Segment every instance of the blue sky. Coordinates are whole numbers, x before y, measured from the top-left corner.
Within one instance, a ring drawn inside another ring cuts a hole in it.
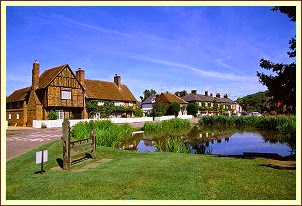
[[[259,66],[259,61],[262,57],[277,62],[290,62],[287,55],[289,39],[295,35],[295,23],[289,21],[287,16],[278,12],[272,12],[269,7],[7,7],[7,96],[14,90],[31,85],[31,75],[32,63],[37,59],[40,64],[40,73],[49,68],[68,63],[74,72],[80,67],[85,70],[86,78],[113,81],[114,73],[122,75],[122,82],[128,86],[138,100],[145,89],[153,88],[159,92],[197,89],[199,94],[207,90],[211,93],[228,93],[232,99],[267,89],[260,84],[256,75],[256,71],[264,71]]]

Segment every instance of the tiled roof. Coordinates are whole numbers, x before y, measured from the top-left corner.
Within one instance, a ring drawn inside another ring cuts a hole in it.
[[[236,102],[228,98],[219,98],[215,97],[216,102],[221,103],[228,103],[232,104],[236,103]]]
[[[41,75],[39,79],[39,88],[45,88],[59,73],[69,64],[63,64],[65,65],[61,65],[57,67],[55,67],[51,69],[45,70]]]
[[[103,81],[99,80],[95,80],[85,79],[84,82],[84,86],[86,89],[86,94],[87,98],[92,99],[106,100],[119,101],[136,101],[135,97],[133,95],[126,85],[122,84],[120,88],[113,82]]]
[[[210,96],[207,96],[199,94],[195,95],[191,93],[189,94],[188,94],[181,98],[184,100],[188,102],[193,102],[197,101],[204,102],[212,102],[214,101],[214,97]]]
[[[30,92],[31,88],[32,87],[26,87],[15,91],[9,96],[6,98],[6,102],[14,102],[21,101],[25,100],[26,95]]]
[[[187,102],[179,97],[173,94],[169,93],[161,93],[156,99],[156,101],[167,103],[178,102],[176,103],[183,104],[187,104]]]
[[[151,95],[142,102],[142,104],[150,104],[154,103],[156,98],[157,94],[152,94],[154,95]]]

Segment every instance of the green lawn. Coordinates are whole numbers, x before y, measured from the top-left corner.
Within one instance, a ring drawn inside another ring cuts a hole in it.
[[[142,153],[102,147],[98,148],[97,160],[103,160],[98,166],[80,172],[76,171],[92,163],[96,160],[88,160],[73,167],[73,171],[64,171],[60,169],[49,169],[57,166],[56,158],[62,158],[62,147],[61,142],[52,142],[42,147],[49,149],[49,162],[45,165],[47,172],[42,175],[34,173],[41,168],[35,164],[35,153],[39,148],[7,162],[7,199],[36,199],[40,200],[47,199],[95,199],[99,200],[106,199],[173,199],[178,200],[183,199],[202,200],[217,199],[295,199],[295,170],[288,170],[276,169],[266,166],[269,160],[260,158],[252,159],[245,159],[188,154],[166,153],[159,152],[151,153]]]

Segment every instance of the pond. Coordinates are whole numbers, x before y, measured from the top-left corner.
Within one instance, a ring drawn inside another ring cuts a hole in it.
[[[123,145],[122,149],[135,150],[145,152],[165,151],[174,152],[182,152],[199,154],[222,155],[237,155],[260,154],[267,154],[280,156],[284,157],[294,155],[295,153],[295,138],[291,138],[280,133],[261,130],[245,129],[247,128],[242,129],[234,128],[230,129],[220,128],[204,128],[194,127],[193,129],[184,132],[174,131],[159,133],[146,132],[145,134],[128,142]]]

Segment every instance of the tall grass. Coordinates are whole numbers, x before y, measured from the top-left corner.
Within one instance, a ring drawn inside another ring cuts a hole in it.
[[[177,135],[171,135],[167,138],[159,141],[158,142],[156,145],[157,151],[171,152],[178,153],[190,153],[190,151],[189,147],[186,146],[181,138],[181,136]]]
[[[72,127],[71,134],[72,139],[74,140],[78,140],[88,138],[92,129],[96,130],[96,144],[100,146],[114,147],[118,147],[124,142],[131,138],[131,134],[134,130],[129,124],[125,124],[119,125],[115,124],[110,121],[106,120],[102,121],[99,121],[81,122]]]
[[[191,124],[189,120],[176,118],[174,119],[158,122],[146,122],[143,127],[143,130],[149,132],[161,132],[165,130],[168,131],[166,130],[184,129],[189,129],[191,128]]]
[[[246,126],[253,127],[266,130],[282,132],[291,136],[295,136],[296,132],[296,117],[292,115],[288,116],[289,115],[280,115],[276,116],[263,116],[259,117],[249,116],[239,116],[241,117],[234,116],[230,117],[224,116],[205,116],[199,120],[199,124],[202,125],[206,125],[229,126]]]

